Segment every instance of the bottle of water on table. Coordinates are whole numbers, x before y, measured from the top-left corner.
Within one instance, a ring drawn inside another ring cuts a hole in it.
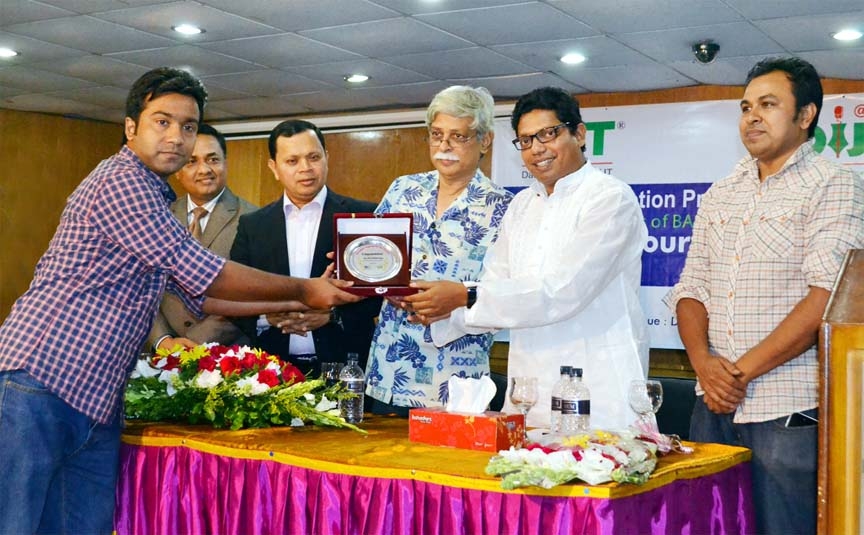
[[[570,373],[570,380],[561,392],[562,406],[560,425],[560,433],[565,434],[580,434],[590,431],[590,391],[582,381],[582,368],[571,368]]]
[[[553,386],[551,396],[551,406],[550,433],[560,433],[560,428],[561,411],[562,403],[561,394],[565,385],[570,381],[569,373],[571,366],[560,366],[560,378]]]
[[[359,356],[355,353],[348,353],[348,363],[343,368],[339,375],[339,379],[346,390],[357,395],[340,401],[340,412],[342,417],[349,423],[356,424],[362,422],[364,405],[365,377],[363,370],[359,366]]]

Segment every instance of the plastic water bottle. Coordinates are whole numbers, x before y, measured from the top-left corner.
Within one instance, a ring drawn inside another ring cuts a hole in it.
[[[570,373],[570,380],[561,391],[562,405],[560,424],[560,433],[565,434],[576,434],[588,432],[590,428],[590,394],[589,390],[582,381],[582,368],[571,368]]]
[[[342,417],[349,423],[356,424],[362,422],[364,405],[365,377],[363,370],[359,366],[359,356],[355,353],[349,353],[347,365],[345,365],[339,375],[339,379],[346,390],[357,395],[348,399],[340,400],[340,412]]]
[[[571,366],[560,366],[560,378],[553,386],[551,396],[551,406],[550,433],[559,433],[561,429],[560,425],[562,401],[561,395],[564,387],[570,380],[569,374]]]

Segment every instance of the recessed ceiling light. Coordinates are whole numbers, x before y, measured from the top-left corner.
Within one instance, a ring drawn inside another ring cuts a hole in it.
[[[832,35],[834,39],[842,41],[853,41],[862,38],[862,32],[852,29],[844,29]]]
[[[3,47],[0,47],[0,58],[9,58],[14,57],[18,55],[18,52],[12,49]]]
[[[181,25],[172,26],[172,29],[177,32],[184,35],[197,35],[205,32],[203,29],[193,25],[189,24],[179,24]]]
[[[369,80],[369,76],[361,74],[350,74],[352,75],[344,76],[344,80],[350,83],[361,83]]]
[[[577,53],[568,53],[561,57],[560,61],[566,64],[570,64],[572,65],[579,64],[585,61],[587,59],[584,55]]]

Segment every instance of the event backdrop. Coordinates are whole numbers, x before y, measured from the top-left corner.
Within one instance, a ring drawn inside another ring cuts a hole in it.
[[[588,132],[585,154],[594,166],[629,183],[638,197],[650,234],[644,251],[641,298],[651,338],[651,348],[683,349],[677,334],[675,315],[662,304],[662,298],[675,283],[684,264],[694,219],[701,196],[712,182],[728,175],[736,162],[746,154],[738,135],[739,102],[732,100],[583,109],[582,113]],[[864,164],[864,94],[826,96],[814,142],[816,150],[824,157],[852,167],[860,174]],[[491,179],[515,191],[523,188],[534,179],[523,164],[519,153],[511,144],[514,134],[507,117],[496,120]]]

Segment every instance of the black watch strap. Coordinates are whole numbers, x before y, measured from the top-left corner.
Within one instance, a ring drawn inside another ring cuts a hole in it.
[[[467,300],[466,307],[470,309],[476,302],[477,298],[477,287],[475,286],[465,288],[467,291]]]

